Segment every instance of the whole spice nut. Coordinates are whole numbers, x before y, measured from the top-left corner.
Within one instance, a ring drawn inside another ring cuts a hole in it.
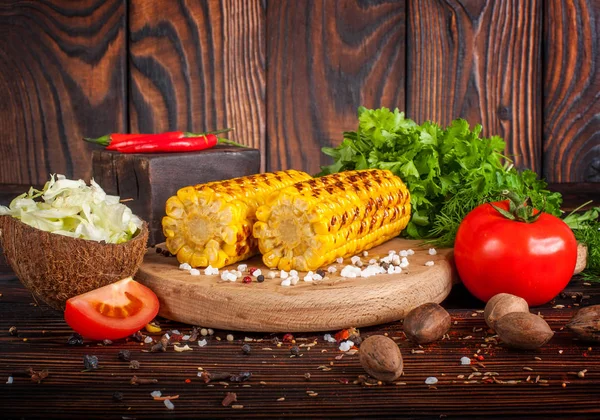
[[[496,332],[501,339],[507,346],[522,349],[536,349],[547,343],[552,337],[554,333],[546,322],[539,316],[526,312],[512,312],[505,315],[496,321],[495,328]]]
[[[300,348],[298,346],[295,346],[291,347],[290,351],[292,355],[297,356],[300,354]]]
[[[581,308],[567,324],[566,327],[581,339],[587,341],[600,342],[600,305],[595,305]]]
[[[527,303],[523,298],[507,293],[502,293],[494,295],[487,303],[484,312],[484,317],[487,325],[493,329],[496,321],[506,314],[513,312],[529,312],[529,307]]]
[[[421,344],[430,343],[440,339],[445,335],[450,328],[451,324],[451,318],[448,312],[438,304],[434,303],[426,303],[415,308],[407,314],[404,320],[404,331],[408,339],[416,343]]]
[[[360,362],[363,368],[370,376],[383,381],[390,382],[395,380],[400,377],[403,371],[403,359],[398,345],[391,339],[382,335],[375,335],[363,340],[360,349],[359,356]]]
[[[140,368],[140,362],[136,360],[131,360],[129,366],[130,369],[132,369],[136,370]]]

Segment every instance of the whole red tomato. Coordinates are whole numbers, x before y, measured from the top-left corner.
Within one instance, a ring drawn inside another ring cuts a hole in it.
[[[573,274],[577,258],[577,242],[571,230],[561,219],[543,212],[536,221],[528,223],[508,219],[490,204],[486,203],[477,207],[466,216],[460,225],[457,233],[454,250],[454,256],[459,275],[466,288],[477,298],[484,301],[499,293],[508,293],[523,297],[531,307],[548,302],[565,288]],[[504,210],[509,210],[509,200],[491,203]]]

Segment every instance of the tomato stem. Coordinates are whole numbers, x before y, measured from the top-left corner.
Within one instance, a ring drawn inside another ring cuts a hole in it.
[[[529,200],[529,196],[523,199],[513,191],[505,190],[500,194],[506,197],[509,203],[509,210],[503,209],[493,204],[490,205],[503,216],[509,220],[527,223],[532,223],[538,220],[545,208],[545,199],[543,209],[536,213],[536,209],[528,204]]]

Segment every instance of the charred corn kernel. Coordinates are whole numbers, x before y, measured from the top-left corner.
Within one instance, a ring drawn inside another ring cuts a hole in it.
[[[303,172],[293,170],[280,172],[261,174],[181,188],[175,196],[169,198],[166,203],[166,215],[162,221],[163,231],[167,239],[166,244],[167,249],[176,256],[180,263],[187,263],[194,267],[206,267],[210,265],[215,268],[220,268],[255,255],[258,251],[256,240],[252,236],[252,227],[256,219],[256,209],[263,204],[268,196],[275,191],[302,181],[311,180],[311,176]],[[269,217],[268,213],[260,217]]]
[[[274,192],[256,212],[260,216],[253,228],[253,234],[263,255],[263,262],[269,267],[288,271],[292,269],[306,271],[315,270],[342,257],[348,257],[376,246],[396,236],[407,226],[411,212],[409,192],[402,180],[387,170],[370,169],[372,170],[349,171],[301,182]]]

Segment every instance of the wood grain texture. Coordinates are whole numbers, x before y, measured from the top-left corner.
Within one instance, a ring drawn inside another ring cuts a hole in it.
[[[544,53],[543,77],[544,83],[543,95],[544,99],[543,134],[544,138],[544,176],[551,182],[600,182],[600,0],[545,0],[543,45]]]
[[[536,351],[511,350],[490,342],[483,316],[473,311],[483,309],[483,304],[474,300],[460,287],[455,287],[450,297],[442,305],[449,310],[453,320],[449,339],[418,347],[405,339],[401,322],[360,329],[362,338],[376,334],[387,334],[397,342],[403,354],[405,373],[399,381],[406,385],[387,384],[371,386],[353,384],[362,371],[358,354],[341,356],[337,343],[325,343],[322,334],[307,333],[294,335],[303,357],[290,357],[290,342],[277,347],[272,340],[282,340],[283,334],[234,334],[233,342],[226,341],[227,331],[217,330],[204,347],[189,341],[192,352],[176,353],[171,344],[166,353],[146,353],[152,345],[120,340],[105,346],[86,340],[83,346],[69,346],[65,344],[72,332],[65,323],[61,313],[49,311],[47,307],[32,306],[33,300],[15,277],[5,274],[0,277],[0,373],[1,381],[0,406],[6,419],[35,418],[54,419],[109,418],[121,419],[271,417],[326,418],[470,418],[501,419],[596,418],[600,412],[600,353],[595,345],[576,341],[564,326],[576,310],[570,294],[581,293],[591,296],[581,304],[600,304],[600,285],[583,286],[581,280],[575,278],[566,290],[567,298],[557,298],[556,302],[565,305],[565,309],[538,308],[556,334],[548,344]],[[197,377],[198,367],[211,372],[252,372],[251,380],[243,383],[217,381],[207,384]],[[28,377],[14,376],[14,384],[3,384],[9,376],[29,368],[49,370],[49,377],[40,384],[32,383]],[[161,401],[152,401],[149,393],[158,389],[165,395],[180,395],[169,412]],[[85,354],[97,355],[102,370],[84,373],[82,359]],[[132,370],[116,354],[126,348],[141,365],[139,370]],[[164,332],[175,328],[185,335],[191,331],[191,326],[159,319]],[[242,408],[223,407],[221,403],[227,392],[235,392]],[[459,361],[462,356],[471,357],[479,351],[484,358],[481,365],[462,366]],[[128,383],[133,376],[159,379],[159,384],[134,386]],[[484,372],[498,372],[497,379],[516,383],[484,383]],[[428,376],[436,376],[439,381],[434,390],[423,383]],[[244,355],[240,347],[246,343],[252,346],[251,355]],[[584,379],[567,373],[588,369]],[[123,402],[115,401],[112,396],[117,390],[123,394]],[[474,367],[482,373],[466,383]],[[18,336],[11,336],[7,331],[12,325],[18,328]],[[534,383],[538,374],[545,384]],[[306,346],[314,341],[318,342],[309,351]],[[317,396],[308,396],[307,389],[316,392]]]
[[[265,11],[261,0],[202,0],[154,1],[132,0],[130,8],[130,115],[132,132],[157,132],[177,130],[200,132],[233,126],[235,130],[229,138],[261,150],[264,158],[265,142]]]
[[[415,255],[410,258],[410,267],[399,274],[387,274],[366,278],[344,279],[339,274],[345,264],[332,264],[338,268],[337,273],[328,274],[322,282],[310,284],[301,280],[306,273],[300,273],[301,281],[295,286],[285,287],[280,285],[281,279],[267,279],[262,283],[245,284],[240,281],[234,282],[222,281],[219,276],[192,276],[186,271],[179,270],[179,264],[175,258],[167,258],[150,249],[136,276],[137,279],[152,289],[157,295],[161,304],[160,316],[190,324],[200,324],[211,327],[244,331],[258,331],[275,332],[318,331],[375,325],[398,320],[415,307],[428,302],[440,302],[447,297],[456,278],[449,259],[449,249],[434,256],[429,255],[426,249],[417,249],[418,241],[395,238],[369,251],[370,259],[374,256],[387,256],[389,250],[415,249]],[[258,256],[245,262],[250,267],[260,268],[265,274],[269,271]],[[426,267],[424,263],[431,260],[436,262],[434,266]],[[238,263],[224,269],[235,270]]]
[[[542,1],[500,0],[474,1],[448,0],[409,0],[407,23],[407,114],[419,123],[430,119],[444,125],[459,117],[466,118],[471,124],[482,123],[484,136],[501,135],[507,142],[507,152],[512,155],[517,166],[541,171],[541,43]]]
[[[268,38],[267,43],[268,60],[267,97],[269,169],[276,170],[292,168],[317,173],[322,165],[330,163],[330,159],[321,153],[321,147],[341,144],[343,131],[355,130],[357,125],[356,113],[358,106],[404,108],[405,58],[405,1],[377,1],[355,0],[333,1],[287,1],[269,1],[267,15]]]
[[[0,89],[4,95],[0,105],[0,183],[44,184],[50,173],[62,173],[68,176],[89,178],[91,171],[91,146],[80,140],[84,136],[98,136],[113,131],[122,131],[125,127],[125,0],[45,1],[4,1],[0,2]]]

